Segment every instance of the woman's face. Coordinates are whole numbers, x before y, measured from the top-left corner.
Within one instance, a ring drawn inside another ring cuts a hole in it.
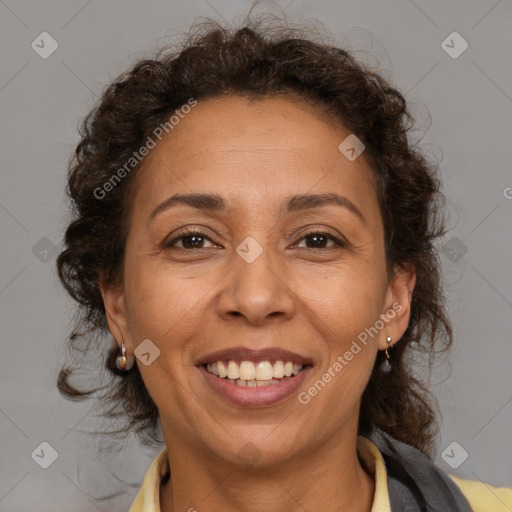
[[[167,446],[179,451],[185,447],[233,464],[249,458],[255,464],[274,464],[356,434],[361,396],[369,378],[378,349],[385,349],[388,334],[395,344],[407,327],[414,275],[402,272],[390,283],[386,277],[383,226],[370,170],[364,153],[351,162],[337,147],[350,133],[334,123],[325,121],[310,104],[280,97],[250,102],[238,96],[201,100],[150,153],[136,178],[126,246],[123,288],[102,286],[110,329],[119,342],[123,338],[130,354],[139,346],[137,363],[149,392],[158,408]],[[291,364],[302,364],[302,371],[285,379],[282,374]],[[221,371],[223,365],[234,382],[213,374]],[[182,233],[189,228],[201,234]],[[247,385],[239,387],[236,377]],[[185,196],[171,202],[170,197]]]

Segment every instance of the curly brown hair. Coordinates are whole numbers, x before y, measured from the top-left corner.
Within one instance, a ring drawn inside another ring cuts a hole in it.
[[[437,402],[423,381],[414,376],[416,354],[426,355],[429,372],[438,353],[446,351],[452,343],[452,328],[445,308],[436,239],[445,234],[444,202],[436,167],[408,138],[414,122],[402,94],[377,73],[359,62],[347,51],[327,42],[309,27],[270,21],[269,17],[245,19],[242,28],[223,26],[212,20],[196,22],[179,46],[162,48],[154,58],[140,61],[106,88],[99,103],[84,119],[80,128],[81,139],[69,164],[68,189],[74,216],[65,233],[65,247],[57,260],[58,274],[64,286],[78,305],[75,325],[67,348],[84,356],[93,352],[105,360],[109,378],[106,384],[86,389],[69,381],[84,360],[76,360],[61,369],[57,383],[61,393],[73,400],[98,395],[107,417],[123,417],[123,426],[114,433],[135,432],[145,445],[158,440],[158,411],[146,388],[136,365],[127,373],[119,372],[114,363],[118,348],[116,343],[104,344],[108,330],[99,281],[121,283],[131,184],[140,164],[105,195],[97,192],[133,154],[156,128],[191,98],[198,100],[230,94],[256,99],[277,95],[292,95],[314,104],[333,121],[354,133],[366,146],[365,154],[371,165],[384,226],[386,263],[389,279],[400,268],[412,265],[416,273],[416,285],[413,292],[409,325],[400,341],[392,350],[393,368],[390,373],[378,372],[384,356],[379,350],[369,382],[363,394],[360,412],[359,434],[369,434],[375,425],[395,438],[419,449],[430,457],[437,432]]]

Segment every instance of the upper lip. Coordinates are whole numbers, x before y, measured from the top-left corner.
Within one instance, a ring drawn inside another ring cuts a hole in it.
[[[285,349],[269,347],[255,350],[244,347],[233,347],[224,349],[210,353],[202,357],[198,361],[198,365],[226,360],[244,360],[256,362],[271,360],[278,360],[304,365],[312,364],[312,359],[290,351]]]

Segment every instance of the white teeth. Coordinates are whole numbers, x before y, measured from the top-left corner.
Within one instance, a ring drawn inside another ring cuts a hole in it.
[[[240,365],[233,359],[228,361],[219,361],[206,364],[206,370],[220,378],[224,378],[230,382],[240,386],[255,387],[277,384],[282,379],[298,375],[303,369],[302,365],[293,363],[289,361],[285,363],[281,360],[275,361],[274,366],[268,361],[261,361],[254,363],[251,361],[242,361]]]
[[[273,379],[269,381],[261,381],[253,380],[245,381],[240,379],[236,381],[235,380],[235,385],[238,385],[244,387],[260,387],[269,386],[274,384],[279,383],[279,381]]]
[[[283,361],[276,361],[273,368],[274,368],[273,377],[276,378],[282,378],[285,376],[284,367]]]
[[[233,379],[235,380],[240,378],[239,368],[238,364],[234,361],[229,361],[228,367],[227,370],[227,375],[228,379]]]
[[[255,376],[256,380],[267,381],[273,378],[273,368],[269,361],[262,361],[257,363],[255,371]]]
[[[250,361],[243,361],[240,366],[240,379],[247,380],[254,380],[256,375],[255,370],[255,365]]]
[[[220,361],[217,363],[219,376],[220,378],[224,378],[227,376],[227,372],[225,367],[222,361]]]

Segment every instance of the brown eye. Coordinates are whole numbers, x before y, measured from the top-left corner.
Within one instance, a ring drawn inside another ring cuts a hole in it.
[[[199,231],[193,230],[187,230],[180,233],[174,238],[170,241],[165,243],[164,248],[176,248],[188,250],[193,249],[199,249],[208,248],[203,246],[205,240],[211,241],[205,234]],[[181,241],[182,246],[176,245],[176,244]]]
[[[330,233],[318,231],[314,231],[306,234],[300,239],[299,243],[303,240],[308,240],[312,242],[304,248],[311,249],[330,249],[336,246],[346,247],[345,243],[332,235]],[[334,244],[326,247],[326,245],[329,240],[333,241]]]

